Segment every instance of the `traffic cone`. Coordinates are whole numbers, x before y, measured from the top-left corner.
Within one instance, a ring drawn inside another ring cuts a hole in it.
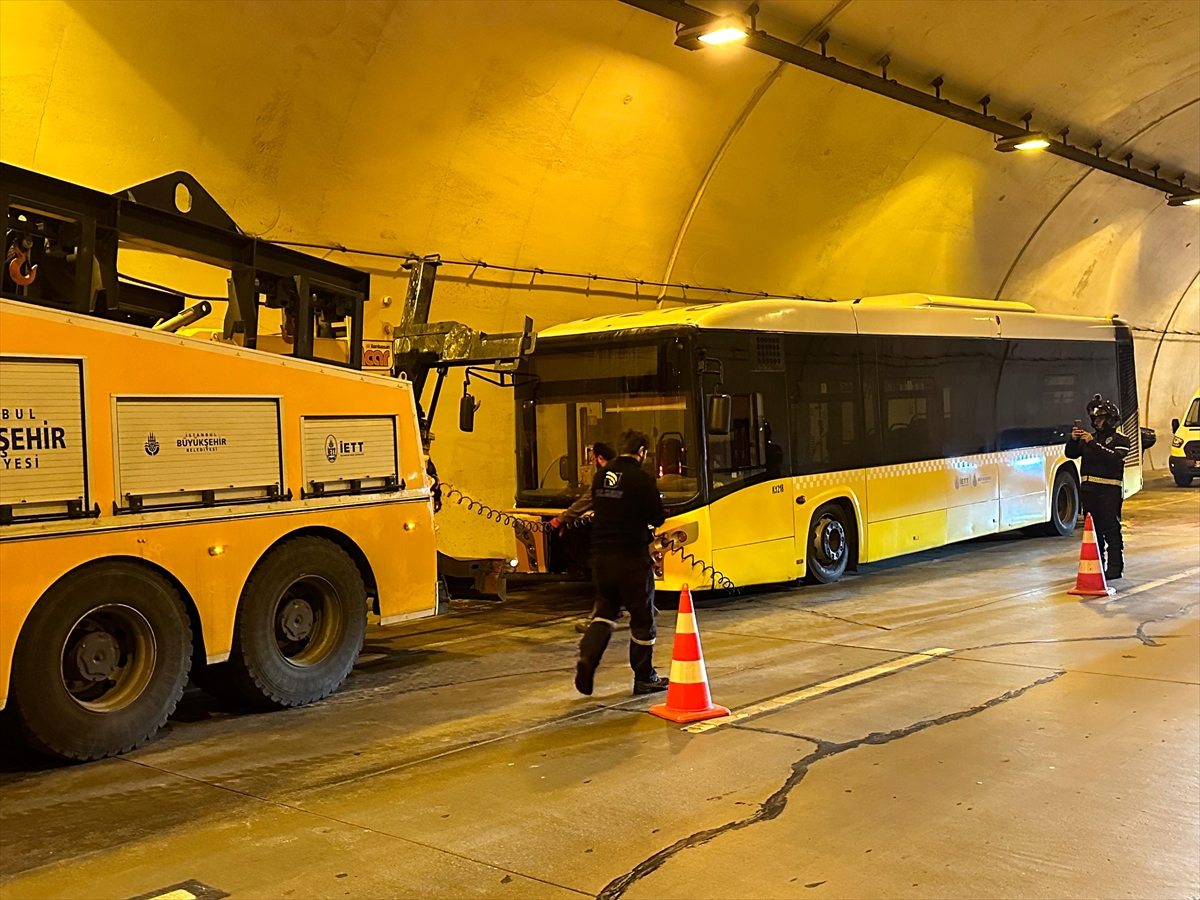
[[[666,702],[649,707],[648,712],[677,723],[687,723],[730,715],[730,710],[712,703],[707,680],[707,676],[689,588],[685,584],[681,591]]]
[[[1087,597],[1109,596],[1115,593],[1115,590],[1107,586],[1098,547],[1096,541],[1091,513],[1086,514],[1077,580],[1074,588],[1068,591],[1069,594]]]

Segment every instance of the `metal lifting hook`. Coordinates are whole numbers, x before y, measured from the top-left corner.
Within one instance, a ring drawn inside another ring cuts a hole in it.
[[[8,251],[8,273],[15,284],[21,286],[27,286],[35,280],[37,275],[38,265],[27,266],[29,257],[28,251],[32,246],[32,240],[27,237],[13,242]]]

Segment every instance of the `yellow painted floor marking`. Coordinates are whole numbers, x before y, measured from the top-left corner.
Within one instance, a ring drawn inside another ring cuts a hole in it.
[[[735,711],[731,715],[687,726],[682,730],[695,734],[703,733],[760,714],[777,710],[801,701],[811,699],[841,688],[893,673],[953,652],[951,648],[933,648],[839,677]]]
[[[1200,567],[1193,567],[1178,574],[1140,585],[1124,591],[1120,591],[1106,602],[1114,602],[1139,593],[1169,584],[1200,573]]]
[[[138,895],[128,900],[218,900],[229,897],[229,893],[205,884],[195,879],[190,879],[159,888],[153,891]]]

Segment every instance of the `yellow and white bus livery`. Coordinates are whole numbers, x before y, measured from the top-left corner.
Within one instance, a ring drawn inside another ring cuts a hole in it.
[[[1120,320],[1042,315],[1025,303],[907,294],[852,301],[752,300],[591,318],[542,331],[516,399],[518,511],[533,520],[557,514],[591,482],[591,447],[632,426],[653,439],[646,463],[656,476],[669,516],[653,546],[661,590],[809,581],[830,583],[861,564],[1016,528],[1067,536],[1074,530],[1079,507],[1077,467],[1063,455],[1064,439],[1094,393],[1116,399],[1125,417],[1120,427],[1132,444],[1124,478],[1127,497],[1142,486],[1132,334]],[[518,561],[524,571],[553,571],[566,565],[557,535],[518,531]]]

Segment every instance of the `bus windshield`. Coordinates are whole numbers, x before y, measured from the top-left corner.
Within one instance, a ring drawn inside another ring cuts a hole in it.
[[[697,467],[701,461],[695,434],[696,422],[692,400],[694,376],[684,335],[660,334],[615,340],[609,335],[573,342],[541,341],[529,361],[529,376],[517,390],[518,471],[517,501],[520,506],[555,507],[571,503],[589,488],[595,471],[594,444],[603,441],[617,450],[620,434],[629,428],[644,432],[651,441],[644,468],[656,477],[665,505],[676,506],[694,499],[698,493]]]

